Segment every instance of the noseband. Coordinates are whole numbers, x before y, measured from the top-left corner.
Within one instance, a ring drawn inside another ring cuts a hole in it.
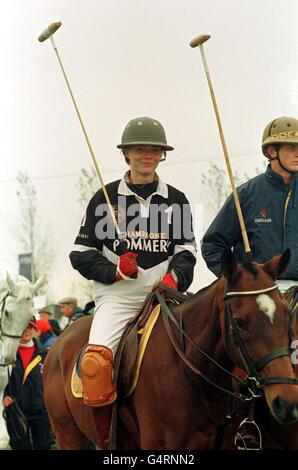
[[[225,292],[223,298],[225,302],[224,310],[225,312],[225,333],[227,338],[230,324],[231,334],[232,338],[246,371],[248,375],[248,383],[250,383],[249,388],[251,387],[255,394],[259,396],[258,390],[265,385],[276,384],[287,384],[298,385],[298,378],[280,377],[269,377],[271,378],[261,377],[259,374],[265,366],[275,359],[281,357],[286,356],[290,357],[290,353],[289,348],[277,348],[265,355],[258,361],[254,363],[249,356],[245,348],[230,306],[226,301],[233,297],[250,296],[255,296],[272,291],[279,287],[275,284],[273,286],[263,289],[253,291]]]
[[[0,306],[0,342],[4,336],[5,337],[6,337],[14,339],[20,339],[22,338],[22,334],[20,335],[13,335],[8,333],[3,330],[3,316],[5,312],[5,307],[6,301],[9,296],[13,297],[13,295],[8,292],[7,292],[1,301]],[[0,367],[5,367],[11,364],[0,363]]]

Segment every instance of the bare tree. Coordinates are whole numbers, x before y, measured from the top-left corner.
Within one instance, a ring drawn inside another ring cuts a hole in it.
[[[232,192],[230,182],[227,173],[225,169],[220,169],[214,162],[210,162],[210,166],[207,173],[202,173],[201,178],[201,182],[204,188],[203,197],[203,201],[208,213],[208,219],[212,218],[216,215],[231,192]],[[234,175],[235,185],[238,186],[248,180],[251,177],[246,173],[240,176],[236,170]],[[260,168],[256,167],[254,173],[257,175],[264,172],[265,167],[264,166]]]
[[[99,185],[96,173],[93,167],[91,165],[89,169],[82,168],[80,174],[79,179],[76,185],[77,189],[78,189],[79,193],[78,201],[81,207],[85,209],[88,202],[91,198],[99,189]]]
[[[231,187],[229,183],[226,170],[219,168],[215,163],[211,162],[207,173],[202,173],[201,178],[201,183],[207,189],[204,192],[204,196],[206,204],[209,210],[215,213],[218,212],[221,207],[231,192]],[[234,176],[235,184],[237,187],[241,183],[241,179],[236,172]]]
[[[54,260],[53,251],[50,240],[49,230],[41,220],[38,214],[37,205],[37,194],[33,184],[29,176],[25,173],[19,172],[17,176],[18,186],[17,195],[19,199],[21,213],[20,220],[20,225],[17,232],[21,248],[25,253],[31,253],[31,278],[34,283],[42,274],[46,279],[39,293],[47,291],[49,275]]]

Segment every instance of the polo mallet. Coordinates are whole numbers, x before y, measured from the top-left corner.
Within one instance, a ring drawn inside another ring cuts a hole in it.
[[[112,205],[103,180],[98,164],[85,127],[77,104],[64,68],[54,39],[53,34],[59,29],[62,24],[61,22],[54,22],[47,27],[38,37],[39,42],[43,42],[50,37],[53,48],[55,52],[64,77],[70,95],[78,118],[90,153],[96,172],[101,187],[105,198],[112,221],[120,241],[121,237],[122,239],[119,226],[115,216],[114,210]],[[119,243],[123,245],[120,247],[120,251],[123,252],[127,251],[125,242],[123,240]]]
[[[208,67],[203,47],[203,43],[210,39],[211,35],[200,35],[192,40],[189,45],[193,48],[199,46],[207,80],[215,114],[220,137],[227,169],[233,194],[236,209],[239,221],[246,255],[249,260],[251,257],[251,251],[246,229],[239,200],[238,194],[236,189],[228,153],[221,122],[217,105],[213,88]]]

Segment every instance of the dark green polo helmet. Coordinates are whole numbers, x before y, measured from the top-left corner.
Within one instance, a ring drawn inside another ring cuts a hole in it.
[[[298,144],[298,120],[292,117],[283,116],[278,118],[277,118],[268,123],[264,130],[262,140],[262,149],[263,153],[267,158],[266,151],[266,147],[269,145],[289,143]]]
[[[121,144],[117,145],[117,148],[124,149],[132,146],[141,145],[146,145],[157,146],[163,149],[169,151],[175,149],[167,143],[165,131],[161,123],[155,119],[148,117],[139,117],[131,120],[126,126],[123,132],[122,137]]]

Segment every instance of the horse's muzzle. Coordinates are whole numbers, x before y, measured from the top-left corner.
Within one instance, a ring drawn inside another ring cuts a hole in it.
[[[289,404],[286,400],[279,396],[278,396],[273,400],[272,405],[272,411],[276,419],[282,424],[286,424],[297,420],[298,418],[298,403],[294,404]]]

